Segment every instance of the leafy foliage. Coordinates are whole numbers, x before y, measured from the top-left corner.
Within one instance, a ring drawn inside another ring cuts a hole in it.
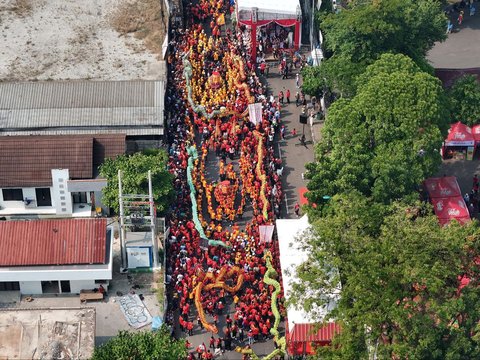
[[[302,76],[303,80],[302,89],[305,93],[314,96],[320,95],[324,89],[332,89],[342,97],[351,98],[355,93],[356,89],[356,85],[353,80],[365,70],[367,64],[355,64],[347,58],[340,56],[335,56],[327,60],[323,60],[320,66],[310,67],[305,67],[302,71]]]
[[[440,41],[446,38],[445,30],[446,20],[439,1],[431,0],[378,0],[374,1],[355,1],[347,8],[336,14],[323,11],[317,13],[316,18],[325,37],[324,48],[327,59],[323,60],[320,66],[321,70],[309,70],[304,72],[304,90],[307,94],[316,95],[317,86],[312,86],[324,81],[331,91],[338,93],[342,97],[352,97],[355,93],[357,76],[384,53],[394,53],[403,54],[413,59],[422,70],[433,73],[433,69],[425,60],[425,55],[432,47],[436,41]],[[308,76],[317,76],[316,80],[307,80]]]
[[[327,49],[338,55],[342,55],[356,63],[371,63],[385,52],[400,53],[415,59],[423,59],[435,42],[446,38],[445,29],[447,20],[442,10],[440,2],[433,0],[377,0],[355,5],[336,14],[328,15],[321,24],[321,28],[325,32]]]
[[[173,195],[173,177],[167,170],[168,154],[163,150],[153,149],[142,153],[136,153],[132,155],[121,155],[114,159],[107,159],[100,167],[100,174],[108,180],[108,184],[103,191],[103,200],[106,205],[113,208],[117,212],[119,211],[118,192],[118,170],[122,170],[122,185],[124,194],[148,194],[148,170],[151,170],[154,201],[158,212],[164,212],[168,207]]]
[[[385,54],[367,69],[365,74],[359,78],[358,94],[350,100],[342,99],[335,102],[330,109],[322,133],[322,138],[316,148],[316,162],[307,165],[307,177],[311,180],[308,185],[309,192],[307,196],[313,202],[320,203],[323,196],[356,190],[366,196],[372,196],[375,201],[386,203],[412,193],[416,185],[435,171],[442,160],[438,152],[448,125],[444,95],[439,80],[423,72],[409,59],[402,55]]]
[[[334,338],[334,346],[320,349],[319,354],[320,359],[362,359],[376,351],[379,359],[471,359],[480,357],[480,338],[479,331],[480,309],[477,305],[480,300],[478,254],[480,246],[480,230],[476,221],[464,226],[454,223],[446,227],[440,227],[429,206],[424,204],[409,206],[402,203],[395,203],[388,206],[373,202],[356,192],[332,197],[329,216],[317,220],[313,225],[313,234],[299,239],[309,257],[298,270],[299,281],[294,287],[296,301],[321,319],[318,309],[327,304],[341,285],[341,296],[337,300],[337,307],[329,311],[326,319],[332,318],[341,324],[342,333]],[[460,278],[464,274],[470,278],[470,283],[459,292]]]
[[[451,104],[451,118],[452,122],[460,121],[470,126],[480,123],[480,84],[474,75],[467,75],[457,80],[448,93]]]
[[[110,360],[114,359],[119,360],[174,360],[185,359],[187,356],[187,348],[184,340],[177,340],[171,337],[168,328],[164,326],[155,332],[134,332],[121,331],[118,335],[99,347],[95,348],[92,360]]]

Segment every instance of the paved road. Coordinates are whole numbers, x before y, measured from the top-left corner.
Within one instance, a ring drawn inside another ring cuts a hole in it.
[[[287,132],[286,140],[278,142],[278,151],[280,152],[284,164],[283,179],[282,183],[286,197],[286,201],[282,210],[282,216],[285,218],[291,218],[295,217],[293,210],[295,202],[299,201],[299,196],[298,189],[306,186],[306,182],[302,178],[302,174],[305,170],[305,164],[314,160],[312,131],[309,125],[305,125],[305,134],[308,145],[303,147],[299,143],[302,132],[303,125],[299,123],[299,116],[301,113],[301,107],[296,107],[295,102],[296,85],[295,76],[298,71],[294,71],[294,74],[288,79],[282,80],[278,70],[272,67],[267,79],[268,91],[276,96],[281,90],[285,93],[288,88],[291,93],[291,104],[284,105],[281,114],[281,122],[286,126]],[[292,132],[295,128],[298,134],[293,137]],[[316,133],[319,126],[315,126]]]
[[[466,9],[463,24],[459,26],[457,22],[458,13],[455,13],[450,16],[454,25],[454,31],[448,36],[447,40],[441,43],[436,43],[434,47],[429,53],[427,57],[430,63],[436,68],[471,68],[480,67],[480,2],[476,1],[475,6],[477,9],[476,15],[470,17]]]

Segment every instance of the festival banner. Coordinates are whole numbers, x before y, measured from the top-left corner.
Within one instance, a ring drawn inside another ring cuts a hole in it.
[[[260,243],[270,243],[272,240],[274,228],[274,225],[260,225],[259,227]]]
[[[249,112],[249,121],[256,125],[262,122],[262,104],[260,103],[256,103],[254,104],[249,104],[248,108]]]

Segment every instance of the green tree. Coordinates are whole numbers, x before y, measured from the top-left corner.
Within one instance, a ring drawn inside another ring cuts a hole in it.
[[[384,206],[353,192],[348,195],[338,195],[332,198],[329,208],[329,215],[314,221],[312,234],[299,239],[309,257],[297,270],[298,280],[294,287],[295,301],[321,321],[322,317],[320,311],[337,292],[337,306],[327,312],[325,319],[337,321],[342,327],[342,333],[334,338],[334,346],[318,350],[320,359],[365,359],[375,351],[378,359],[472,359],[480,357],[480,309],[477,304],[480,299],[478,255],[480,244],[480,230],[476,221],[464,226],[454,223],[441,228],[429,205],[421,204],[410,206],[400,203]],[[464,274],[471,279],[469,284],[459,292],[460,278]]]
[[[356,4],[336,14],[331,14],[323,18],[320,26],[324,33],[326,39],[325,44],[327,49],[337,55],[345,56],[355,63],[370,63],[374,61],[382,54],[386,52],[399,53],[406,55],[415,60],[423,60],[427,53],[433,46],[436,41],[440,41],[446,38],[445,30],[447,21],[439,1],[433,0],[377,0]]]
[[[366,196],[372,196],[375,201],[386,203],[410,194],[415,190],[415,186],[436,171],[441,162],[441,158],[438,152],[448,125],[448,119],[443,90],[439,80],[419,69],[410,59],[403,55],[385,54],[367,69],[365,74],[359,78],[359,86],[357,94],[351,100],[343,99],[336,101],[329,110],[322,133],[322,138],[316,147],[316,162],[307,165],[307,177],[311,180],[308,185],[309,192],[307,196],[313,203],[320,203],[324,195],[329,195],[356,190]]]
[[[167,168],[168,154],[163,150],[157,149],[147,151],[130,155],[121,155],[114,159],[107,159],[100,167],[100,175],[106,178],[108,181],[107,187],[103,188],[103,200],[104,204],[112,208],[117,212],[119,211],[118,192],[118,170],[122,170],[122,189],[124,194],[148,194],[148,170],[151,170],[155,206],[160,213],[166,211],[173,197],[173,175],[168,172]]]
[[[325,38],[324,47],[326,58],[320,66],[322,70],[315,70],[314,74],[305,71],[304,76],[316,75],[320,71],[320,79],[324,79],[331,91],[338,93],[341,97],[352,97],[355,92],[355,78],[384,53],[397,53],[406,55],[411,58],[425,71],[433,73],[433,69],[425,59],[426,54],[433,46],[436,41],[443,41],[446,37],[445,30],[447,20],[442,10],[440,1],[434,0],[377,0],[375,1],[354,1],[348,8],[341,11],[337,14],[325,12],[318,12],[316,17]],[[306,92],[313,95],[311,88],[307,86]]]
[[[95,348],[92,360],[179,360],[187,358],[187,349],[184,339],[177,340],[171,337],[167,326],[162,326],[162,328],[154,332],[132,332],[122,331],[117,335],[104,344],[99,347]]]
[[[365,70],[366,64],[356,64],[342,56],[336,56],[326,60],[323,60],[320,66],[311,67],[307,66],[302,71],[302,80],[303,78],[302,90],[307,94],[313,96],[318,96],[322,94],[324,90],[328,89],[336,93],[341,97],[351,98],[355,93],[356,89],[356,85],[353,80]]]
[[[456,81],[452,87],[448,92],[448,94],[451,106],[451,121],[454,122],[460,121],[470,126],[480,123],[480,84],[474,75],[466,75]]]

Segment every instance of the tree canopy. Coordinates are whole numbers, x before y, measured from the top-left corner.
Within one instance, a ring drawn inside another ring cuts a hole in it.
[[[118,190],[118,170],[122,170],[122,189],[124,194],[148,194],[148,170],[151,170],[154,200],[157,211],[162,212],[166,211],[173,196],[173,176],[168,172],[167,167],[168,155],[164,150],[158,149],[151,150],[131,155],[121,155],[114,159],[106,159],[104,163],[100,166],[100,175],[106,178],[108,182],[106,187],[103,190],[103,200],[104,204],[112,208],[117,212],[119,211]]]
[[[451,121],[454,122],[459,121],[470,126],[480,123],[480,84],[474,75],[466,75],[456,81],[452,87],[448,92],[448,94],[451,106]]]
[[[384,53],[395,53],[407,55],[411,58],[424,70],[432,72],[432,68],[425,62],[425,57],[436,41],[443,41],[446,37],[445,31],[447,20],[442,10],[440,1],[435,0],[377,0],[373,1],[357,1],[351,2],[350,6],[338,13],[319,12],[316,18],[325,37],[324,48],[327,59],[320,64],[321,79],[326,79],[327,86],[344,97],[348,97],[354,94],[356,76],[364,71],[367,66],[375,61]],[[312,95],[316,95],[307,87],[305,91]]]
[[[369,63],[377,59],[381,54],[388,52],[404,54],[415,60],[423,59],[435,43],[446,38],[445,30],[447,21],[441,7],[441,2],[434,0],[378,0],[354,4],[337,14],[330,14],[324,18],[320,25],[325,34],[325,42],[326,48],[335,54],[345,56],[357,64],[365,61]]]
[[[299,238],[309,257],[298,270],[299,281],[293,287],[297,303],[312,311],[325,305],[328,300],[341,284],[341,295],[337,301],[337,307],[329,312],[326,319],[334,319],[341,325],[342,331],[334,340],[334,346],[319,349],[320,359],[361,359],[376,352],[378,359],[471,359],[480,357],[480,309],[477,304],[480,300],[478,254],[480,246],[480,230],[476,221],[461,227],[457,222],[441,228],[429,205],[423,204],[408,205],[397,202],[387,206],[375,202],[357,193],[353,193],[334,196],[329,204],[329,215],[313,222],[313,235]],[[462,276],[468,277],[471,282],[460,290]]]
[[[154,332],[132,332],[122,331],[116,336],[111,339],[106,343],[95,349],[92,360],[110,360],[114,359],[119,360],[174,360],[185,359],[187,356],[187,348],[184,340],[177,340],[171,337],[167,328],[165,326]]]
[[[447,129],[448,119],[443,90],[439,80],[421,70],[407,57],[403,55],[384,54],[375,63],[368,67],[364,75],[359,78],[358,93],[350,100],[341,98],[331,106],[322,132],[322,137],[316,148],[316,162],[307,165],[307,177],[311,180],[308,185],[308,195],[310,201],[320,203],[323,196],[356,190],[366,196],[372,196],[375,201],[386,203],[412,193],[417,185],[436,170],[442,160],[438,152]]]

